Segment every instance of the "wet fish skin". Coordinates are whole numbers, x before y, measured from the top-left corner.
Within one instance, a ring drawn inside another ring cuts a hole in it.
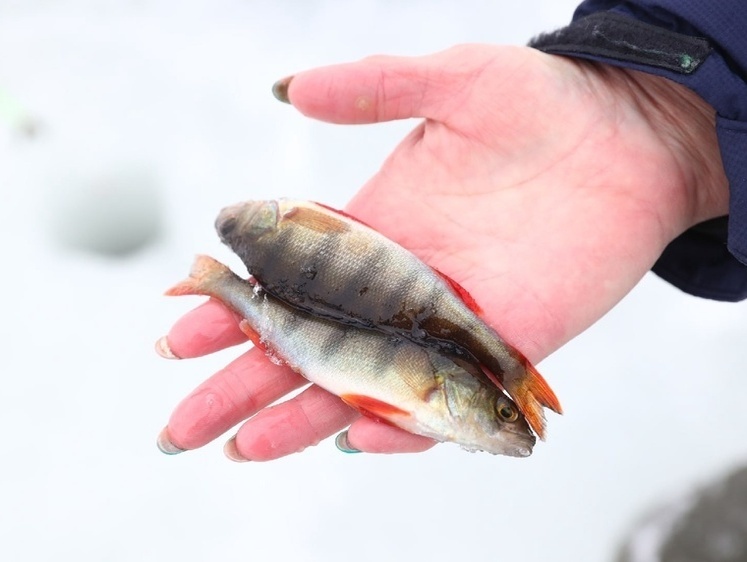
[[[523,457],[531,454],[536,439],[516,405],[495,386],[486,384],[478,377],[473,366],[445,356],[430,348],[417,345],[406,339],[315,317],[291,307],[237,276],[224,265],[207,256],[198,256],[189,278],[167,291],[169,295],[204,294],[219,299],[246,319],[244,327],[272,356],[280,359],[309,380],[333,393],[360,410],[409,431],[441,441],[454,442],[469,450],[482,450],[495,454]]]
[[[281,199],[266,201],[248,201],[223,209],[216,220],[216,228],[222,241],[236,253],[265,290],[292,305],[315,315],[400,335],[448,354],[481,364],[489,371],[514,399],[536,433],[543,439],[545,432],[544,406],[560,412],[560,404],[549,386],[524,356],[508,344],[465,303],[463,290],[451,283],[402,247],[358,221],[321,205],[304,201]]]

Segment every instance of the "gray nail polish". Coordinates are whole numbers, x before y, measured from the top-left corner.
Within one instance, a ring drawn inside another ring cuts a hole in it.
[[[288,96],[288,89],[293,76],[289,76],[281,79],[274,83],[272,87],[272,92],[275,98],[280,101],[284,103],[290,104],[291,103]]]
[[[168,426],[162,430],[157,439],[157,446],[160,451],[165,454],[173,456],[182,453],[187,449],[183,449],[173,444],[168,433]]]
[[[348,437],[348,431],[346,430],[336,436],[335,440],[335,444],[338,450],[345,453],[350,454],[358,453],[362,452],[362,451],[351,446]]]
[[[223,448],[224,455],[230,460],[234,462],[241,463],[248,462],[251,460],[244,457],[240,454],[236,445],[236,436],[233,436],[226,442]]]

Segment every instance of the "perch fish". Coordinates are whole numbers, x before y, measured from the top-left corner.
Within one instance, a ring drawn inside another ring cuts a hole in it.
[[[289,306],[263,291],[260,287],[240,278],[226,266],[207,256],[197,256],[189,278],[167,291],[168,295],[198,294],[211,296],[221,301],[244,318],[240,326],[254,342],[312,382],[334,394],[363,413],[397,426],[407,431],[442,441],[454,442],[469,450],[520,457],[530,456],[536,439],[515,404],[494,385],[483,382],[473,365],[444,355],[429,347],[417,345],[406,339],[346,324],[319,318]]]
[[[467,292],[456,283],[421,261],[410,252],[354,218],[320,204],[303,201],[281,199],[277,200],[243,202],[223,209],[216,220],[216,229],[221,239],[245,264],[249,272],[267,292],[293,306],[316,316],[401,336],[449,355],[463,358],[480,366],[483,378],[506,390],[539,437],[545,438],[544,406],[560,413],[561,407],[554,393],[543,378],[522,354],[507,343],[479,317],[479,308]]]

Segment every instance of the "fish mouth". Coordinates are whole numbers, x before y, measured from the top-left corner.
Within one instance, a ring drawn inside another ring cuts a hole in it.
[[[518,439],[506,438],[505,434],[486,440],[483,438],[478,438],[470,443],[470,440],[461,441],[457,440],[455,441],[460,444],[462,448],[471,451],[484,451],[496,455],[523,458],[528,457],[532,454],[535,441],[534,437]]]
[[[506,436],[504,433],[502,441],[500,454],[515,457],[527,457],[531,455],[537,439],[529,430],[527,433],[516,433]]]
[[[533,451],[533,445],[531,446],[517,446],[510,451],[510,456],[523,458],[527,457],[531,455]]]
[[[525,439],[519,442],[510,443],[509,446],[503,448],[501,454],[514,457],[527,457],[532,454],[536,439],[532,438],[530,439]]]
[[[231,241],[238,237],[249,236],[257,236],[277,226],[278,208],[277,201],[246,201],[223,208],[219,213],[215,222],[215,228],[222,242],[230,245]]]
[[[220,211],[215,221],[215,228],[221,240],[224,242],[232,238],[238,227],[240,218],[247,203],[239,203],[224,208]]]

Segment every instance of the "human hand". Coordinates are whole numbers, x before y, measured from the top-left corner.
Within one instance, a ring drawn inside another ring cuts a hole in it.
[[[692,92],[667,80],[640,73],[545,54],[528,48],[472,45],[420,58],[373,57],[356,63],[320,68],[298,74],[280,87],[295,108],[307,116],[336,123],[368,123],[413,117],[424,118],[345,209],[462,284],[482,307],[485,320],[532,361],[536,363],[600,318],[639,282],[669,242],[693,224],[727,213],[727,186],[716,142],[713,110]],[[373,452],[422,451],[434,442],[359,416],[337,398],[312,385],[296,397],[269,408],[269,404],[307,383],[298,375],[268,362],[260,350],[250,349],[199,387],[175,409],[160,442],[167,448],[190,449],[200,447],[249,417],[225,448],[232,459],[268,460],[295,452],[350,425],[346,440],[356,449]],[[213,300],[181,318],[159,345],[163,353],[185,358],[203,355],[246,340],[233,314]]]

